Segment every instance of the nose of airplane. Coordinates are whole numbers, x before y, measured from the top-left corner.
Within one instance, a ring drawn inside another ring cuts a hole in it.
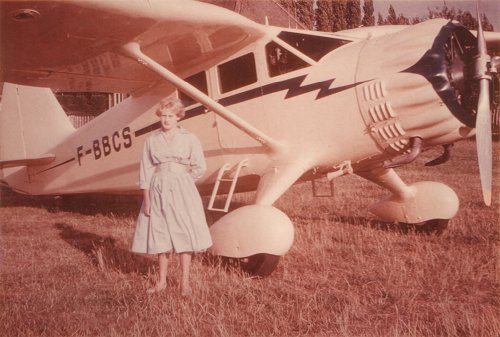
[[[453,115],[467,126],[474,128],[476,124],[476,116],[480,92],[479,83],[476,77],[476,60],[478,56],[477,40],[469,31],[459,24],[448,22],[437,34],[431,47],[416,64],[406,70],[406,72],[422,75],[432,84],[433,88]]]
[[[373,61],[370,68],[365,62],[359,67],[357,80],[373,78],[359,89],[358,96],[363,98],[359,104],[368,126],[381,148],[403,153],[409,150],[410,139],[421,138],[424,147],[451,143],[477,134],[478,153],[485,203],[489,204],[489,194],[491,190],[488,176],[491,169],[489,164],[491,157],[491,108],[495,109],[498,103],[498,96],[494,88],[498,86],[497,61],[488,55],[481,26],[478,30],[478,39],[461,24],[439,20],[432,20],[406,29],[387,37],[367,42],[363,52],[362,60],[369,59]],[[389,133],[395,129],[397,133]]]
[[[463,27],[444,20],[435,20],[410,27],[395,34],[367,41],[362,51],[356,77],[358,82],[367,81],[357,87],[360,109],[368,129],[379,145],[391,154],[404,152],[408,150],[411,138],[416,137],[423,139],[424,146],[429,146],[452,142],[473,135],[474,121],[473,109],[468,108],[477,102],[477,95],[471,94],[468,79],[468,58],[473,52],[475,38]]]

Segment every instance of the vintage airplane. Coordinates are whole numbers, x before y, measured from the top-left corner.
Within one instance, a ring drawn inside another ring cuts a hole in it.
[[[294,229],[289,217],[271,205],[294,183],[327,175],[330,179],[355,173],[390,190],[390,194],[370,209],[384,221],[418,224],[451,219],[458,211],[459,201],[454,191],[442,183],[425,181],[407,186],[392,169],[413,161],[422,150],[455,142],[476,135],[484,201],[489,205],[491,201],[491,110],[499,58],[488,56],[486,47],[499,52],[499,34],[485,35],[479,26],[477,38],[460,24],[439,19],[412,26],[369,27],[334,33],[313,32],[260,25],[233,12],[205,3],[182,0],[72,1],[1,1],[1,80],[4,84],[0,117],[0,155],[3,183],[15,191],[33,195],[58,195],[102,192],[107,193],[137,193],[138,168],[144,139],[160,127],[153,110],[161,98],[176,92],[186,101],[187,113],[182,125],[197,135],[203,144],[209,171],[197,182],[201,193],[211,195],[209,209],[217,209],[213,204],[216,194],[228,193],[227,203],[220,210],[227,212],[233,192],[256,190],[254,203],[231,211],[211,226],[215,254],[244,260],[256,274],[269,274],[292,245]],[[79,129],[74,129],[50,88],[64,91],[129,93],[130,97]]]

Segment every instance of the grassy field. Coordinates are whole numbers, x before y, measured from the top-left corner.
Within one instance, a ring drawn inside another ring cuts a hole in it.
[[[433,180],[446,183],[457,192],[461,203],[460,211],[442,235],[427,235],[390,228],[381,229],[377,220],[367,212],[368,206],[386,193],[382,189],[356,176],[343,177],[335,181],[334,198],[312,198],[310,183],[294,186],[275,205],[290,216],[296,227],[295,243],[289,253],[281,260],[277,270],[268,278],[254,279],[235,269],[227,270],[200,255],[194,259],[192,273],[193,298],[185,299],[179,295],[180,268],[176,257],[171,260],[168,291],[149,297],[144,291],[156,278],[155,259],[130,254],[128,250],[133,232],[138,203],[136,198],[77,198],[63,204],[57,213],[40,206],[40,198],[23,197],[4,191],[0,211],[1,226],[0,259],[1,272],[0,330],[4,336],[375,336],[500,336],[499,179],[499,143],[495,143],[495,174],[493,206],[489,208],[482,205],[475,155],[475,143],[468,141],[455,145],[451,162],[432,168],[425,168],[422,164],[438,155],[439,151],[425,152],[415,163],[397,170],[405,181]],[[237,195],[239,204],[248,202],[252,194]]]

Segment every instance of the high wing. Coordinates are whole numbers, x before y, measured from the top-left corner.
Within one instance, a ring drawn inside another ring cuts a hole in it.
[[[361,27],[347,30],[339,31],[335,32],[335,36],[344,37],[348,39],[360,40],[373,38],[396,33],[410,27],[409,25],[385,25],[383,26],[377,26]],[[488,51],[491,53],[500,53],[500,32],[485,31],[484,36]],[[471,30],[475,37],[477,35],[477,31]]]
[[[487,47],[489,52],[492,53],[499,53],[500,51],[500,33],[498,32],[484,32],[484,36]],[[474,34],[477,36],[477,33]]]
[[[163,0],[91,1],[72,0],[68,1],[0,1],[1,43],[1,58],[0,81],[55,88],[62,91],[133,92],[152,85],[160,79],[157,75],[120,53],[121,46],[129,42],[140,42],[144,52],[181,77],[185,77],[214,65],[243,47],[266,35],[261,26],[233,12],[211,5],[189,0]]]

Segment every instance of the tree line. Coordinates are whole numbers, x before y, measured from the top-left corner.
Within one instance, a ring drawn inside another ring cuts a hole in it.
[[[392,5],[389,6],[387,14],[385,17],[379,12],[376,20],[375,17],[373,0],[279,0],[281,6],[283,7],[308,29],[329,32],[333,32],[365,26],[386,25],[405,25],[416,24],[428,19],[439,18],[443,18],[460,22],[468,29],[477,29],[477,21],[475,16],[468,11],[448,7],[445,3],[442,7],[428,8],[428,14],[424,17],[407,17],[401,13],[397,13]],[[494,27],[490,22],[485,14],[482,14],[481,19],[484,31],[493,31]]]

